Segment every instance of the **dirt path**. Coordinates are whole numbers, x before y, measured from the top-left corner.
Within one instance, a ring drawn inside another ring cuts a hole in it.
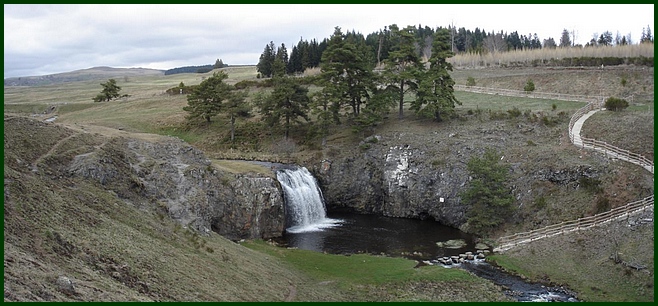
[[[58,148],[65,142],[76,136],[80,135],[82,133],[75,133],[60,140],[52,146],[50,150],[44,154],[40,156],[33,162],[31,166],[31,170],[34,172],[38,172],[38,164],[42,162],[47,157],[52,155],[55,151]]]
[[[294,285],[290,285],[289,289],[289,293],[285,300],[286,302],[290,302],[293,301],[296,295],[296,289]]]
[[[125,130],[118,129],[102,126],[88,124],[70,123],[56,123],[59,125],[79,132],[88,133],[94,133],[110,137],[120,137],[133,138],[145,140],[150,141],[159,141],[167,139],[171,139],[171,137],[161,135],[146,133],[125,131]]]

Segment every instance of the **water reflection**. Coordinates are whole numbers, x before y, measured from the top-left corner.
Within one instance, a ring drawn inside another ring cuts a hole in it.
[[[351,254],[358,253],[385,254],[391,256],[402,256],[410,258],[428,260],[444,256],[457,255],[465,250],[474,250],[474,237],[451,227],[444,226],[434,221],[426,221],[370,215],[363,215],[347,213],[328,213],[329,218],[342,220],[341,225],[320,231],[300,233],[285,233],[280,242],[290,247],[334,254]],[[436,242],[444,241],[462,238],[467,244],[462,248],[456,249],[442,248],[437,246]]]
[[[474,237],[453,228],[441,225],[437,222],[369,215],[362,215],[346,213],[327,213],[328,218],[342,220],[340,225],[318,231],[298,233],[286,233],[278,242],[290,247],[334,254],[352,254],[356,253],[383,254],[393,257],[404,257],[417,260],[434,261],[439,257],[454,256],[470,251],[475,251]],[[563,288],[556,287],[548,288],[536,283],[527,283],[519,277],[510,275],[480,260],[445,267],[464,268],[478,276],[490,280],[505,289],[505,294],[514,298],[518,301],[577,301],[574,294]],[[449,240],[465,240],[465,245],[460,248],[439,247],[436,242],[442,242]]]

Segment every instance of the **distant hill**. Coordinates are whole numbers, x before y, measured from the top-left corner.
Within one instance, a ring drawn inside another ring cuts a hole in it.
[[[61,73],[41,76],[32,76],[8,78],[4,80],[4,86],[35,86],[57,84],[71,82],[95,80],[113,78],[119,78],[135,76],[162,75],[165,74],[163,70],[150,69],[146,68],[123,68],[101,67],[93,67],[91,68],[78,70],[70,72]]]
[[[213,65],[203,65],[201,66],[191,66],[179,67],[167,70],[163,73],[166,75],[176,74],[183,73],[205,73],[213,70]]]

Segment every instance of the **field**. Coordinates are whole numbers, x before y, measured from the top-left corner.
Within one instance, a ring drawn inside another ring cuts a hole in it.
[[[637,45],[611,46],[605,46],[581,48],[577,47],[573,48],[556,48],[552,49],[548,48],[528,50],[514,50],[507,52],[480,54],[466,53],[458,54],[448,60],[457,68],[498,67],[512,67],[524,65],[545,66],[564,66],[555,64],[551,61],[569,58],[637,58],[643,57],[648,58],[653,58],[654,52],[654,48],[653,44],[639,44]]]

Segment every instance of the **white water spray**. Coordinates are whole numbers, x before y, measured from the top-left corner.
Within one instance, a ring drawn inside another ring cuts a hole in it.
[[[316,180],[312,175],[305,167],[294,169],[284,169],[277,171],[277,179],[281,183],[284,192],[287,212],[287,218],[290,222],[286,231],[294,233],[317,231],[340,224],[341,220],[331,219],[327,218],[322,193],[317,184]]]

